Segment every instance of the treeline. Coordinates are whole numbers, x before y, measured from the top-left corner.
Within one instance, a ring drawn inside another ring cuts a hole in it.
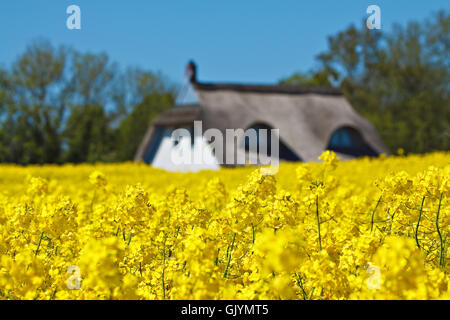
[[[13,162],[18,164],[111,161],[131,161],[148,126],[155,116],[174,105],[175,86],[161,74],[134,68],[121,69],[104,54],[81,53],[65,46],[55,47],[45,40],[32,43],[9,68],[0,68],[0,162]],[[403,27],[395,26],[392,32],[369,30],[363,25],[359,28],[352,26],[328,39],[328,49],[317,57],[318,67],[305,74],[296,73],[280,82],[289,84],[338,86],[352,105],[375,125],[388,148],[393,152],[399,148],[416,153],[450,149],[450,15],[442,10],[425,22],[412,22]]]
[[[40,40],[30,45],[26,49],[8,69],[0,69],[0,162],[13,162],[18,164],[111,161],[121,161],[132,160],[139,143],[153,118],[159,113],[173,105],[175,92],[175,87],[161,74],[134,68],[121,69],[104,54],[81,53],[71,48],[62,46],[54,47],[48,41]]]
[[[391,33],[367,29],[364,21],[360,28],[352,26],[328,39],[328,49],[317,57],[318,67],[306,74],[297,73],[281,81],[281,83],[303,85],[333,85],[339,87],[353,106],[376,126],[387,147],[393,152],[402,147],[407,152],[422,153],[437,150],[450,150],[450,16],[448,12],[442,11],[433,15],[431,19],[421,22],[412,22],[403,27],[396,24]]]

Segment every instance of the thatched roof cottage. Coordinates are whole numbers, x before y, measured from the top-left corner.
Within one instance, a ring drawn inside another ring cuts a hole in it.
[[[387,149],[372,124],[357,113],[341,93],[335,88],[301,87],[285,85],[260,85],[205,83],[196,81],[196,66],[191,62],[188,66],[189,80],[183,96],[191,95],[191,101],[178,101],[174,107],[161,115],[151,124],[138,149],[135,160],[171,170],[193,170],[209,168],[217,168],[224,162],[211,160],[206,164],[175,166],[170,163],[169,154],[175,146],[169,137],[175,128],[185,128],[191,131],[195,121],[202,121],[202,130],[216,128],[225,134],[226,129],[245,129],[253,128],[257,130],[274,128],[279,129],[279,160],[296,161],[315,161],[324,150],[334,150],[343,159],[364,156],[375,156],[381,153],[387,153]],[[223,141],[224,155],[231,151],[247,153],[246,143],[241,136],[241,141],[231,148]],[[207,149],[210,141],[193,136],[191,147],[195,151],[199,145]],[[216,157],[213,151],[211,157]]]

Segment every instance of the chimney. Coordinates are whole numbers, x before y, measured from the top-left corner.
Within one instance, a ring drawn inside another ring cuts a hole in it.
[[[185,74],[188,81],[192,83],[196,83],[197,79],[197,67],[194,61],[192,60],[190,60],[187,65],[186,68],[186,74]]]

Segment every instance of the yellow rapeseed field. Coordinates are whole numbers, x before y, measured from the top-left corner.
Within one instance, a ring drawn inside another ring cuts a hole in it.
[[[141,164],[54,165],[32,166],[0,165],[0,298],[5,299],[345,299],[450,299],[448,247],[449,243],[450,153],[438,152],[426,155],[393,156],[340,162],[332,152],[325,152],[317,163],[282,163],[276,176],[264,175],[255,167],[193,173],[170,173]]]

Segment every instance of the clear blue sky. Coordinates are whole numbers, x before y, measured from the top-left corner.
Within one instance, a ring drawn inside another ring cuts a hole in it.
[[[186,62],[192,58],[199,64],[199,79],[205,81],[219,81],[272,83],[296,71],[306,71],[315,66],[315,56],[326,48],[328,35],[334,34],[353,23],[358,24],[367,17],[366,9],[369,4],[377,4],[381,8],[382,30],[389,31],[393,23],[403,24],[411,20],[422,20],[440,9],[450,10],[450,0],[377,0],[373,1],[351,0],[270,0],[190,0],[166,1],[145,0],[113,1],[99,0],[0,0],[0,66],[8,67],[32,40],[41,37],[49,39],[54,45],[65,44],[85,52],[105,52],[122,66],[136,66],[155,71],[161,71],[174,81],[181,82]],[[67,30],[66,25],[66,9],[71,3],[81,7],[81,30]]]

